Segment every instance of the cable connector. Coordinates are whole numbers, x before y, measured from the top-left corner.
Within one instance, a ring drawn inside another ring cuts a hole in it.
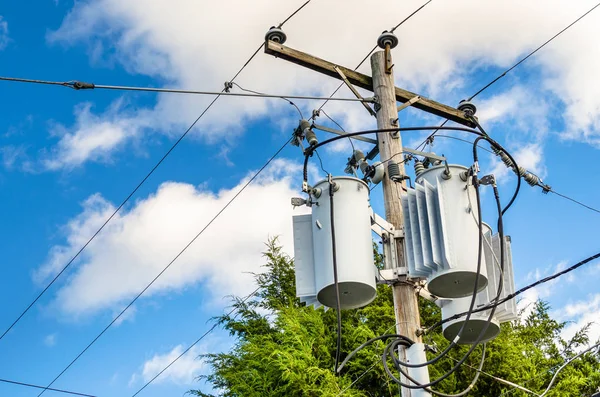
[[[224,84],[224,91],[228,94],[233,87],[233,82],[225,81]]]
[[[83,82],[79,81],[72,81],[68,83],[67,82],[67,86],[76,90],[85,89],[94,89],[95,85],[92,83]]]
[[[308,201],[308,200],[301,198],[297,197],[293,197],[292,199],[291,197],[291,204],[294,208],[297,207],[305,205],[307,205]]]

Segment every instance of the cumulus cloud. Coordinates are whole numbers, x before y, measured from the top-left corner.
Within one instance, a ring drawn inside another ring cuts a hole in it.
[[[272,0],[214,2],[209,5],[191,0],[181,1],[176,8],[167,0],[148,2],[141,0],[126,1],[103,0],[76,2],[59,27],[48,35],[48,42],[68,46],[86,42],[92,62],[118,64],[131,73],[154,77],[159,84],[198,89],[220,89],[260,43],[268,27],[280,21],[303,2],[284,3]],[[515,0],[500,2],[482,2],[474,0],[460,0],[430,4],[399,30],[400,42],[395,51],[396,84],[444,100],[458,102],[457,97],[474,92],[471,80],[476,73],[497,74],[495,68],[505,68],[561,29],[593,4],[588,0],[578,2],[577,7],[558,0],[523,2]],[[600,27],[597,13],[593,13],[518,69],[534,71],[521,83],[527,91],[517,93],[503,88],[489,117],[498,117],[498,112],[509,111],[517,118],[524,112],[545,111],[534,106],[538,99],[549,94],[565,109],[563,138],[596,142],[599,132],[600,99],[594,93],[600,90],[600,81],[594,77],[600,66],[595,40]],[[391,27],[418,6],[417,2],[386,1],[387,12],[378,18],[362,18],[363,4],[358,0],[348,0],[342,13],[335,2],[312,2],[286,25],[288,45],[352,68],[373,45],[378,34],[385,28]],[[260,53],[239,78],[239,84],[267,92],[328,95],[337,84],[335,80]],[[203,128],[197,133],[209,140],[226,127],[231,134],[242,133],[245,121],[264,117],[280,119],[284,101],[226,98],[203,119]],[[157,102],[147,110],[161,126],[193,120],[210,99],[166,94],[158,96]],[[327,108],[351,129],[373,123],[358,104],[331,104]],[[496,88],[515,82],[515,77],[507,77]],[[99,144],[94,156],[107,151]],[[317,104],[304,104],[307,113]],[[370,72],[367,61],[360,71]],[[116,134],[119,141],[132,137]],[[361,29],[356,29],[356,21],[360,21]],[[427,26],[424,30],[414,26]]]
[[[7,46],[10,41],[10,40],[8,33],[8,25],[6,21],[4,20],[2,16],[0,16],[0,50],[2,50]]]
[[[574,336],[576,332],[583,328],[585,326],[590,323],[592,324],[589,330],[590,341],[593,342],[600,341],[600,294],[595,294],[587,297],[586,299],[569,304],[558,310],[557,313],[561,320],[568,320],[569,322],[563,331],[563,338],[568,339]]]
[[[58,291],[53,304],[63,315],[74,316],[90,314],[103,310],[117,310],[146,286],[240,189],[247,180],[242,180],[238,185],[215,192],[185,183],[169,182],[163,183],[156,192],[137,202],[130,210],[120,212],[85,251],[68,280]],[[216,299],[229,294],[244,295],[253,289],[253,279],[249,272],[260,272],[263,261],[261,254],[268,238],[280,235],[280,241],[290,253],[291,246],[291,217],[294,213],[289,200],[297,191],[291,185],[290,174],[299,172],[298,165],[285,160],[277,160],[226,209],[222,214],[155,283],[144,295],[149,296],[170,291],[176,291],[200,283],[206,284],[206,294]],[[46,262],[37,271],[36,278],[39,283],[53,276],[84,243],[114,210],[115,206],[100,195],[93,195],[83,202],[83,211],[65,226],[66,243],[53,247]]]
[[[111,154],[115,151],[123,148],[128,141],[139,138],[141,131],[152,126],[146,111],[138,111],[134,113],[129,110],[126,110],[122,100],[116,100],[105,113],[98,115],[92,113],[92,103],[84,103],[76,107],[75,112],[76,121],[74,127],[66,127],[61,124],[53,125],[51,133],[60,139],[53,149],[42,161],[44,167],[51,170],[76,167],[87,161],[109,161]]]
[[[205,368],[205,364],[202,360],[198,359],[199,355],[206,352],[204,348],[197,345],[192,348],[174,364],[152,383],[160,383],[171,382],[180,385],[190,385],[197,381],[195,380]],[[140,380],[146,383],[162,370],[181,354],[185,349],[183,345],[177,345],[169,352],[162,354],[156,354],[148,360],[144,362],[139,373],[134,373],[130,379],[129,386],[131,387]]]

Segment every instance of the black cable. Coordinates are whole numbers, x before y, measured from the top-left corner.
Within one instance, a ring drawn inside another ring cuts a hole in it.
[[[334,369],[336,374],[339,372],[337,370],[341,353],[341,335],[342,329],[341,306],[339,291],[336,244],[334,208],[334,191],[335,185],[330,174],[328,175],[329,185],[330,218],[332,253],[333,275],[334,281],[334,286],[336,297],[337,332],[336,348]]]
[[[189,132],[220,97],[218,94],[209,104],[198,117],[175,142],[131,192],[84,245],[80,249],[67,263],[51,281],[36,297],[7,329],[0,336],[0,341],[9,332],[56,281],[95,238],[147,180],[179,144],[185,138]],[[262,49],[266,43],[262,42],[261,44],[229,81],[233,82]],[[279,27],[283,26],[288,20],[308,4],[312,0],[308,0],[282,22]],[[31,80],[27,82],[44,84],[65,85],[65,83],[53,82],[37,80]],[[15,79],[0,77],[0,80],[7,80],[16,81],[25,79]],[[224,88],[221,93],[226,93]]]
[[[387,374],[397,383],[401,386],[413,389],[429,388],[445,379],[458,369],[468,358],[474,350],[487,330],[495,313],[495,307],[491,310],[486,323],[473,345],[460,361],[449,371],[437,379],[426,384],[420,384],[410,377],[401,367],[421,367],[432,364],[440,360],[458,341],[472,314],[478,292],[478,285],[479,277],[476,277],[473,293],[469,310],[467,313],[467,317],[457,335],[447,348],[435,358],[424,363],[413,364],[400,361],[393,353],[398,345],[403,342],[399,340],[395,340],[386,345],[382,358],[383,364]],[[479,190],[479,186],[474,173],[474,186],[477,200],[478,224],[478,237],[479,241],[478,250],[478,258],[477,273],[481,273],[483,236],[481,216],[481,206]],[[416,385],[409,385],[402,382],[395,377],[391,372],[387,364],[387,359],[388,355],[392,355],[395,368]],[[498,228],[500,235],[502,241],[503,239],[503,231],[502,214],[499,197],[495,188],[497,206],[498,206]],[[480,135],[474,144],[474,163],[477,164],[478,158],[476,151],[477,145],[477,140],[488,138],[486,136]],[[501,267],[503,271],[504,258],[501,252]],[[500,283],[498,294],[500,294],[502,287]],[[435,391],[428,389],[432,393],[436,394]],[[359,350],[366,345],[362,344]],[[500,249],[503,251],[503,244]],[[475,380],[476,383],[478,377]]]
[[[478,91],[467,100],[470,101],[488,88],[511,71],[537,52],[552,41],[563,33],[590,13],[600,5],[600,2],[593,7],[570,24],[541,45],[531,52],[489,83]]]
[[[307,5],[309,4],[311,0],[308,0],[304,3],[298,8],[282,22],[276,27],[280,28],[293,17]]]
[[[204,232],[230,205],[260,174],[277,156],[287,145],[288,139],[268,160],[242,187],[211,219],[184,247],[158,274],[150,283],[146,285],[120,313],[93,339],[49,384],[48,388],[65,373],[91,346],[118,320],[162,275]],[[38,396],[44,393],[45,389]]]
[[[279,98],[286,101],[291,105],[295,107],[295,108],[298,112],[300,117],[300,119],[304,119],[303,115],[299,107],[293,102],[289,99],[284,96],[281,96],[277,98]],[[248,89],[246,89],[242,87],[237,83],[233,82],[231,82],[231,84],[236,86],[241,90],[247,92],[253,93],[259,95],[264,95],[266,94],[260,92]]]
[[[174,359],[164,368],[132,395],[131,397],[135,397],[140,393],[155,380],[163,373],[168,369],[183,356],[188,353],[191,349],[201,341],[215,329],[219,324],[218,322],[214,322],[216,323],[187,348],[177,357]],[[240,301],[241,304],[245,303],[248,299],[255,295],[260,289],[260,286],[250,294]],[[229,316],[237,309],[234,306],[225,316]],[[234,316],[234,320],[239,313],[239,312]]]
[[[392,33],[403,24],[416,14],[433,0],[429,0],[423,4],[390,30]],[[328,101],[332,99],[333,97],[340,89],[344,85],[343,81],[332,93],[327,100],[324,101],[320,106],[317,111],[317,113],[322,110],[322,108],[326,105]],[[376,44],[369,52],[358,64],[354,69],[355,72],[359,67],[363,65],[364,63],[378,47]],[[315,115],[313,113],[313,117],[310,118],[314,120]]]
[[[409,376],[401,367],[420,367],[417,365],[405,365],[409,363],[402,362],[397,358],[393,352],[395,347],[393,343],[387,346],[382,357],[384,368],[389,376],[399,385],[411,389],[422,389],[431,387],[445,379],[458,369],[468,358],[475,349],[488,328],[495,313],[496,305],[491,310],[486,322],[475,341],[464,356],[457,363],[454,367],[436,380],[423,384],[421,384]],[[476,195],[478,210],[479,247],[478,252],[478,275],[480,272],[483,237],[482,229],[480,196],[478,187],[478,183],[474,183]],[[415,385],[406,384],[397,379],[387,366],[387,357],[390,353],[395,367],[395,368]],[[475,312],[471,306],[461,329],[466,325],[469,320],[470,315]],[[501,224],[500,219],[502,216],[501,210],[499,213],[499,225]],[[478,277],[476,277],[475,284],[477,288]],[[476,287],[474,295],[478,293]],[[500,236],[503,240],[503,235]],[[472,303],[475,299],[473,297]],[[499,199],[496,201],[499,203]]]
[[[345,365],[361,350],[371,344],[377,341],[382,340],[388,339],[392,338],[401,339],[407,343],[407,347],[410,347],[415,342],[405,336],[397,334],[386,334],[379,336],[375,337],[368,340],[352,351],[344,360],[337,369],[337,373],[341,372]]]
[[[0,379],[0,382],[10,384],[27,387],[41,389],[46,389],[42,386],[23,382],[14,381],[6,379]],[[81,396],[88,397],[96,397],[96,396],[88,394],[70,391],[62,389],[51,388],[47,388],[47,390],[66,394]]]
[[[421,127],[405,127],[381,129],[367,130],[347,133],[343,135],[338,135],[323,141],[306,149],[303,167],[303,179],[306,183],[308,179],[308,160],[314,150],[322,146],[341,139],[354,136],[365,135],[374,133],[389,132],[399,132],[432,130],[437,128],[443,130],[462,131],[471,133],[480,136],[483,134],[476,130],[464,127],[449,127],[427,126]],[[504,150],[498,143],[494,142],[498,147]]]
[[[519,167],[516,161],[510,153],[502,148],[498,143],[489,136],[480,124],[476,118],[472,117],[472,120],[483,135],[483,138],[487,141],[499,152],[504,152],[507,156],[512,162],[513,170],[517,178],[517,184],[513,195],[506,206],[501,210],[503,215],[512,205],[515,201],[519,193],[521,185],[521,174],[519,171]],[[475,141],[473,148],[474,156],[477,156],[477,142],[482,139],[482,137],[478,137]]]
[[[509,300],[510,300],[532,288],[557,278],[574,270],[596,259],[600,258],[600,251],[598,253],[586,258],[583,260],[570,267],[552,275],[541,279],[520,289],[514,293],[510,294],[494,303],[489,304],[476,309],[472,312],[476,313],[487,310],[491,308],[502,304]],[[447,322],[461,317],[467,314],[467,311],[462,313],[459,313],[437,323],[436,323],[427,329],[431,330],[440,326]]]
[[[471,141],[457,137],[449,135],[444,135],[436,134],[436,138],[446,138],[455,140],[469,144],[471,146],[473,145],[473,141]],[[491,154],[495,154],[493,151],[486,148],[482,146],[478,146],[479,148],[480,149],[485,151]]]
[[[318,151],[315,150],[314,153],[316,154],[319,161],[320,167],[323,172],[327,175],[329,174],[324,168],[322,159],[321,158],[318,152]]]

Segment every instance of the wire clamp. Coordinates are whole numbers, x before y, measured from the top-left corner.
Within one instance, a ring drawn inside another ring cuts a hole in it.
[[[481,185],[489,185],[496,186],[496,179],[494,175],[492,174],[484,176],[478,180]]]
[[[233,82],[227,81],[225,81],[224,84],[224,91],[228,94],[233,87]]]
[[[66,83],[65,82],[65,86],[76,90],[85,89],[94,89],[95,87],[96,86],[92,83],[88,83],[79,81],[70,81]]]

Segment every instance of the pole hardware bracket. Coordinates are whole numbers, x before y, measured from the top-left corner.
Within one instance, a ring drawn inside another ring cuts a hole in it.
[[[395,227],[372,211],[371,218],[371,227],[372,231],[382,238],[384,263],[384,269],[380,270],[381,282],[394,284],[401,278],[406,278],[408,275],[408,268],[397,266],[398,262],[397,253],[397,241],[404,238],[404,231],[401,229],[395,229]]]
[[[376,113],[366,102],[366,101],[358,91],[350,82],[344,73],[338,66],[333,66],[334,70],[337,72],[344,83],[358,99],[360,99],[362,104],[369,113],[372,116],[376,117]]]

